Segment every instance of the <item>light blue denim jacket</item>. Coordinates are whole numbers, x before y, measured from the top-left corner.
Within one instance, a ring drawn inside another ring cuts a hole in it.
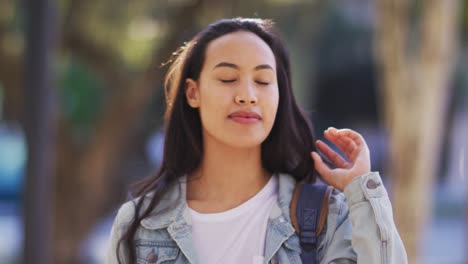
[[[391,204],[378,172],[372,172],[354,179],[344,190],[344,194],[338,191],[334,191],[330,199],[326,229],[326,233],[319,238],[318,257],[319,263],[324,264],[367,263],[372,264],[406,264],[407,260],[405,249],[394,224]],[[198,259],[192,242],[191,221],[186,201],[186,177],[182,177],[176,185],[163,196],[161,201],[149,216],[142,220],[135,236],[135,241],[137,256],[137,263],[204,263]],[[300,255],[301,249],[298,237],[291,223],[289,209],[295,184],[294,178],[286,174],[279,174],[279,191],[278,200],[270,214],[266,232],[265,251],[265,263],[301,264]],[[107,263],[117,263],[116,250],[118,241],[132,219],[134,212],[134,201],[129,201],[120,208],[112,228]],[[126,250],[120,250],[121,259],[125,259]]]

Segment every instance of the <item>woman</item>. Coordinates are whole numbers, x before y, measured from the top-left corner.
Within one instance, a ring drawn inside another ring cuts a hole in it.
[[[377,172],[371,172],[368,147],[361,135],[351,130],[330,128],[324,132],[325,137],[340,148],[347,156],[346,160],[321,141],[314,142],[311,128],[295,101],[292,93],[288,55],[269,20],[236,18],[221,20],[209,26],[198,34],[180,50],[167,75],[166,81],[167,103],[164,159],[157,175],[142,182],[135,194],[137,198],[124,204],[119,211],[112,229],[108,263],[300,263],[301,246],[292,226],[289,209],[295,183],[303,180],[315,181],[318,173],[326,182],[337,189],[330,198],[325,235],[319,237],[318,263],[406,263],[406,253],[393,222],[391,206],[385,189]],[[328,168],[317,151],[321,152],[337,168]]]

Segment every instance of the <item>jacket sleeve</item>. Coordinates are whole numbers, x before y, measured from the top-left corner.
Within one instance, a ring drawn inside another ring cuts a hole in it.
[[[325,257],[321,263],[332,264],[352,263],[367,264],[405,264],[408,262],[406,252],[393,220],[392,207],[386,190],[383,184],[378,172],[372,172],[354,179],[345,189],[344,193],[347,203],[347,208],[340,208],[340,212],[334,233],[331,237],[326,250]]]

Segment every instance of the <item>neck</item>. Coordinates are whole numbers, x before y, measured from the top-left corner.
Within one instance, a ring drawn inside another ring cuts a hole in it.
[[[261,190],[269,180],[270,176],[262,167],[261,156],[261,147],[257,146],[252,148],[233,148],[217,142],[204,143],[204,153],[201,165],[196,171],[189,176],[189,181],[187,187],[187,199],[193,208],[196,203],[206,203],[217,204],[216,208],[221,209],[228,209],[236,206],[248,200]],[[216,211],[216,209],[209,209],[205,210],[198,208],[201,211]]]

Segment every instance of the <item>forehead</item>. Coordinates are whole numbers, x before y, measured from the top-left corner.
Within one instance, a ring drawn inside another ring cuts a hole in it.
[[[227,62],[235,64],[241,68],[246,67],[254,67],[261,64],[268,64],[275,69],[276,69],[275,57],[270,47],[258,36],[250,32],[240,31],[238,32],[230,33],[220,37],[210,42],[207,46],[205,54],[205,65],[207,68],[211,68],[221,62]]]

